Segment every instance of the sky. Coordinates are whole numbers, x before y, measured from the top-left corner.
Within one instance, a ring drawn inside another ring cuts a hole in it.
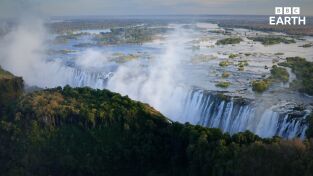
[[[30,12],[46,16],[83,16],[106,15],[185,15],[183,14],[190,15],[204,14],[211,15],[233,14],[240,15],[274,15],[274,7],[279,6],[279,7],[294,6],[301,7],[301,15],[313,15],[313,0],[0,0],[0,17],[5,18],[10,17],[14,17],[25,14]]]

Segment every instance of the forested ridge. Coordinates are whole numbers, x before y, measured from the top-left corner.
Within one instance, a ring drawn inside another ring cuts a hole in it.
[[[11,88],[10,90],[1,88],[1,97],[7,98],[0,111],[0,175],[51,175],[55,176],[70,175],[126,175],[163,176],[170,175],[181,176],[198,175],[239,176],[252,175],[257,176],[270,175],[313,175],[313,140],[309,139],[302,141],[298,139],[292,140],[284,140],[278,137],[263,139],[247,131],[233,135],[225,134],[218,129],[211,129],[189,124],[183,124],[171,121],[150,106],[106,90],[97,90],[89,88],[82,88],[60,87],[28,93],[22,92],[22,82],[13,81],[9,84],[6,76],[5,88]],[[4,96],[8,93],[11,94],[15,92],[14,96]],[[0,85],[3,80],[0,76]]]

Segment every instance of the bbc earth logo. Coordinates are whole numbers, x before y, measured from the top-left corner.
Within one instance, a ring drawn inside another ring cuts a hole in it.
[[[306,17],[304,16],[300,16],[300,11],[301,11],[300,7],[275,7],[275,16],[270,16],[269,19],[269,25],[306,25]]]

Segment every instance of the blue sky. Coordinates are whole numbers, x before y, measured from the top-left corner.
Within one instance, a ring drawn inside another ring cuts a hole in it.
[[[0,17],[12,17],[20,15],[29,11],[48,16],[66,16],[89,15],[157,15],[172,14],[176,15],[181,14],[243,14],[266,15],[273,15],[275,6],[297,6],[301,7],[301,14],[308,15],[313,15],[313,0],[0,0]]]

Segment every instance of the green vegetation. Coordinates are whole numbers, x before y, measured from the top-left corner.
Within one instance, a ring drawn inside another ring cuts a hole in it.
[[[233,44],[237,44],[241,42],[242,41],[244,41],[242,39],[238,37],[239,38],[227,38],[219,40],[216,42],[216,45],[224,45]]]
[[[65,87],[36,92],[22,97],[11,120],[1,119],[0,132],[1,145],[0,156],[0,169],[2,174],[7,175],[23,174],[36,175],[151,175],[157,174],[168,175],[249,175],[254,171],[257,176],[279,173],[274,175],[291,175],[311,173],[312,166],[309,161],[313,159],[313,142],[286,141],[279,138],[263,139],[249,132],[244,132],[233,135],[223,134],[219,129],[210,129],[199,126],[169,122],[166,118],[149,106],[105,90],[94,90],[87,88],[75,88]]]
[[[223,101],[229,101],[233,98],[232,97],[224,94],[220,92],[216,94],[216,97]]]
[[[222,30],[211,30],[208,32],[218,34],[222,34],[226,31]]]
[[[268,88],[270,85],[270,81],[266,79],[262,79],[264,80],[258,80],[252,81],[252,90],[256,92],[261,93],[268,89]]]
[[[90,35],[92,38],[94,42],[90,43],[83,43],[77,44],[74,46],[79,47],[85,47],[97,45],[105,45],[124,44],[129,43],[140,44],[151,41],[152,40],[157,37],[158,34],[161,34],[166,32],[170,30],[169,28],[161,27],[153,28],[149,28],[145,26],[127,26],[113,25],[115,26],[111,26],[110,32],[104,33],[106,32],[101,32],[98,34],[91,34],[84,32],[80,32],[66,31],[66,33],[61,35],[58,35],[53,42],[58,44],[61,43],[66,43],[70,40],[76,40],[85,35]],[[108,27],[101,26],[96,27],[99,28],[106,28]],[[81,29],[77,29],[78,31],[83,29],[85,26],[84,27],[80,26]]]
[[[265,91],[272,85],[273,81],[280,82],[287,82],[289,79],[289,74],[285,68],[279,67],[275,65],[274,65],[271,70],[271,75],[269,78],[260,80],[256,80],[252,81],[252,90],[256,92],[261,93]]]
[[[309,48],[313,46],[313,43],[309,43],[305,44],[298,47]]]
[[[7,108],[11,108],[10,107],[17,99],[22,93],[23,92],[24,84],[22,78],[18,77],[16,77],[12,74],[4,70],[0,67],[0,117],[3,112],[7,111]]]
[[[271,45],[283,43],[288,44],[292,43],[296,43],[297,42],[293,39],[291,39],[284,37],[268,36],[263,36],[265,37],[249,37],[249,39],[255,41],[260,42],[264,45]]]
[[[136,53],[137,54],[130,54],[118,53],[114,53],[112,58],[109,59],[112,61],[114,61],[118,63],[124,63],[130,61],[136,60],[139,59],[140,55]]]
[[[67,34],[59,35],[57,36],[53,42],[57,44],[63,43],[67,43],[70,40],[76,40],[80,38],[82,36],[86,34],[84,33],[75,33],[71,31],[67,32],[65,33]]]
[[[313,95],[313,62],[306,61],[305,58],[297,57],[288,57],[286,62],[280,63],[278,65],[286,67],[290,67],[295,74],[297,78],[298,79],[294,81],[291,86],[295,89],[299,90],[301,92],[308,93],[306,94]]]
[[[243,60],[238,62],[238,66],[241,67],[248,66],[249,64],[247,60]]]
[[[215,86],[223,88],[226,88],[230,86],[232,84],[230,82],[222,81],[224,82],[220,82],[216,84],[215,85]]]
[[[269,139],[263,139],[247,131],[232,135],[224,134],[218,129],[211,129],[193,125],[172,122],[148,105],[132,100],[125,96],[105,90],[96,90],[88,88],[73,88],[66,86],[29,93],[20,96],[13,105],[5,111],[0,112],[0,171],[1,175],[110,175],[145,175],[149,176],[156,175],[168,176],[172,175],[187,176],[203,176],[207,175],[218,176],[249,176],[252,172],[254,176],[273,175],[278,176],[291,175],[312,175],[313,140],[283,140],[277,137]],[[1,90],[1,94],[8,94],[7,90]]]
[[[235,54],[231,53],[229,56],[230,60],[231,59],[235,58],[239,56],[239,54]]]
[[[48,49],[47,54],[51,55],[60,54],[68,54],[78,52],[75,50],[69,50],[66,49],[62,50],[49,50]]]
[[[249,65],[247,60],[242,60],[244,61],[239,61],[237,65],[238,67],[239,72],[240,71],[244,71],[244,67]]]
[[[277,56],[285,55],[283,54],[285,53],[278,52],[274,54]]]
[[[9,72],[6,71],[1,68],[1,65],[0,67],[0,79],[10,79],[14,77],[14,75],[13,75]]]
[[[143,43],[152,41],[154,37],[158,34],[164,33],[170,29],[166,28],[150,28],[139,26],[135,27],[115,28],[111,28],[111,32],[107,33],[101,33],[94,36],[94,40],[96,41],[98,45],[123,44],[128,43],[141,44]]]
[[[289,78],[289,74],[286,69],[281,67],[277,67],[277,65],[274,65],[271,70],[271,79],[274,79],[276,81],[288,82]]]
[[[312,113],[305,119],[307,120],[308,128],[306,132],[306,136],[309,138],[313,138],[313,113]]]
[[[230,65],[231,63],[228,61],[221,61],[219,64],[219,66],[224,67],[226,67]]]

